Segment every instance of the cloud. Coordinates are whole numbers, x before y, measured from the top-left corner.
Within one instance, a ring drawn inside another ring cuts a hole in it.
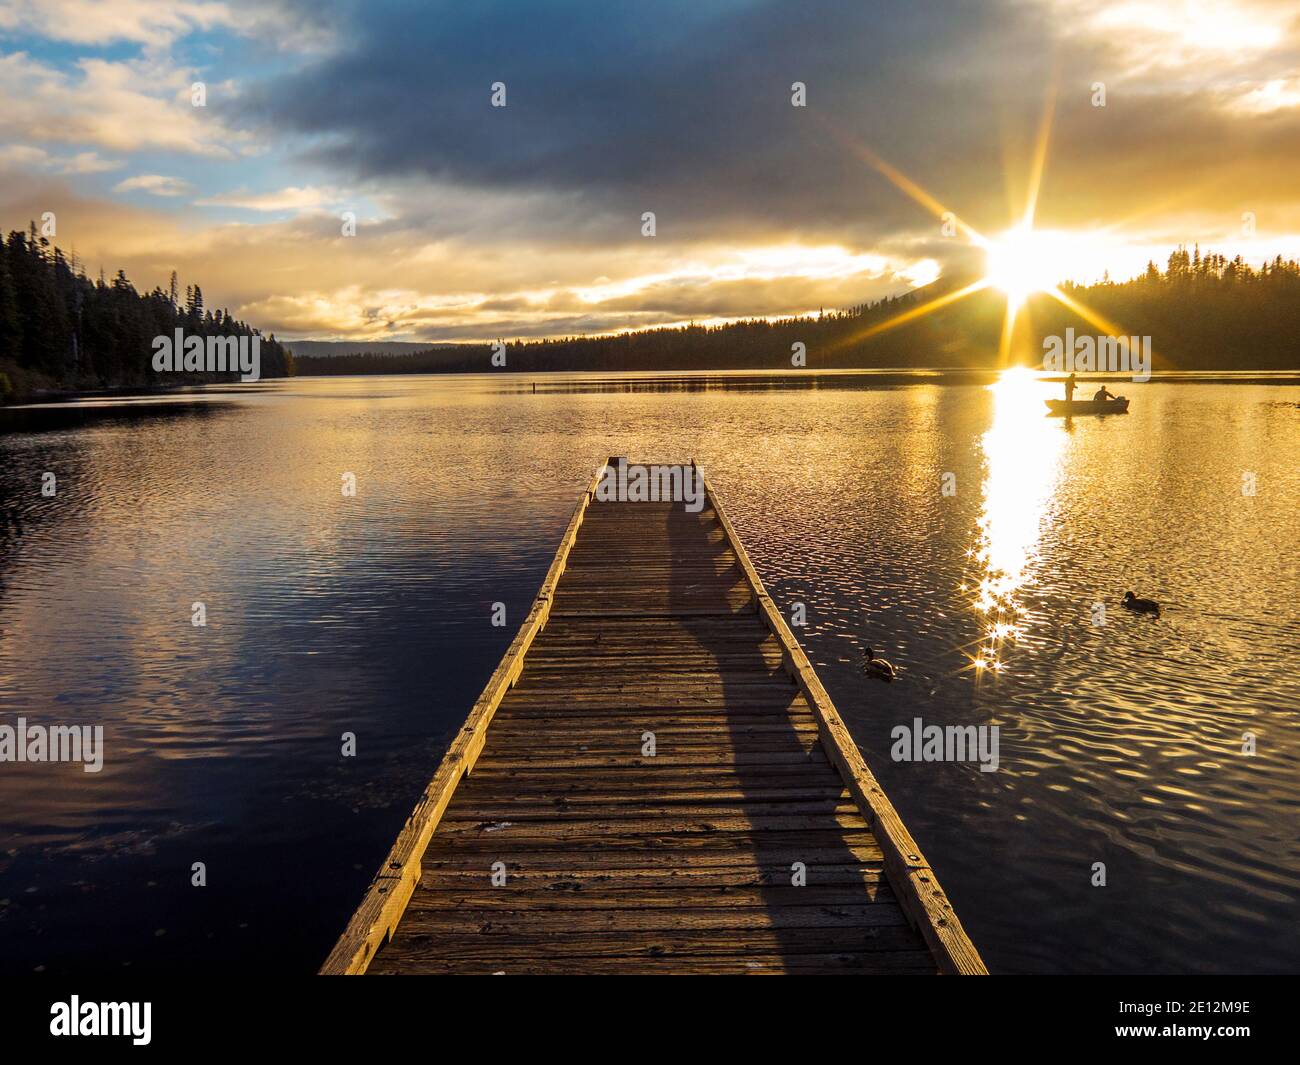
[[[114,191],[119,192],[142,191],[159,197],[174,197],[184,195],[191,191],[192,187],[189,183],[178,178],[162,175],[151,174],[135,176],[124,180],[114,186]]]
[[[227,206],[262,212],[303,211],[318,210],[341,201],[338,191],[313,187],[287,187],[282,189],[261,193],[252,193],[242,190],[220,194],[195,201],[199,206]]]
[[[0,0],[0,34],[38,36],[49,40],[84,46],[106,46],[126,42],[153,51],[165,51],[178,40],[222,30],[258,40],[259,47],[294,52],[325,52],[336,43],[336,33],[346,4],[336,11],[327,4],[309,0],[117,0]]]
[[[1186,167],[1261,186],[1261,173],[1295,148],[1246,112],[1275,111],[1292,97],[1270,82],[1295,69],[1297,30],[1284,10],[1247,0],[1188,0],[1184,19],[1162,5],[1134,0],[995,0],[979,5],[898,5],[884,15],[871,6],[830,2],[622,5],[595,15],[589,5],[571,0],[528,14],[504,0],[470,4],[372,4],[339,40],[341,51],[249,90],[246,114],[288,138],[304,138],[306,159],[363,182],[476,189],[481,196],[534,196],[568,201],[562,222],[597,243],[633,232],[643,211],[655,211],[660,234],[679,240],[741,240],[777,230],[862,248],[932,229],[934,219],[882,180],[854,146],[866,145],[927,185],[981,229],[1011,224],[1008,200],[1022,200],[1034,132],[1051,82],[1060,86],[1044,210],[1056,209],[1050,186],[1061,173],[1079,197],[1062,205],[1063,214],[1099,219],[1136,196],[1162,197],[1186,179]],[[1100,77],[1112,88],[1107,109],[1089,106],[1090,85]],[[791,84],[807,85],[808,108],[791,107]],[[490,85],[505,82],[507,107],[491,107]],[[1120,190],[1107,178],[1119,170],[1128,180]]]
[[[1300,108],[1300,77],[1272,79],[1244,93],[1234,101],[1237,108],[1248,113],[1263,114],[1288,109]]]
[[[62,174],[92,174],[121,168],[124,164],[120,161],[103,158],[93,151],[80,152],[70,155],[54,155],[42,148],[20,144],[0,145],[0,168],[20,167],[28,170],[37,169]]]
[[[909,275],[927,266],[922,255],[853,253],[841,247],[792,243],[738,247],[643,241],[593,257],[590,247],[549,242],[506,246],[466,239],[428,241],[395,221],[360,226],[356,238],[341,237],[336,218],[305,213],[282,221],[193,227],[183,215],[83,197],[54,181],[34,179],[6,183],[0,191],[0,216],[19,225],[49,209],[59,214],[61,242],[74,246],[89,269],[123,270],[142,289],[165,283],[171,270],[202,285],[211,306],[224,306],[276,334],[379,338],[396,335],[422,340],[555,335],[581,327],[606,330],[684,320],[808,313],[879,297],[909,286]]]
[[[194,108],[190,103],[190,75],[159,60],[113,62],[97,58],[82,58],[70,72],[40,62],[22,51],[0,56],[0,96],[6,103],[0,114],[0,136],[22,141],[42,140],[68,144],[91,145],[117,152],[164,150],[210,157],[230,157],[251,146],[251,136],[226,125],[210,108]]]
[[[1175,4],[1165,0],[1047,0],[1056,19],[1071,24],[1077,32],[1105,41],[1123,59],[1129,77],[1154,71],[1181,71],[1191,68],[1221,76],[1227,69],[1252,68],[1274,56],[1287,44],[1297,15],[1293,6],[1255,0],[1183,0]]]
[[[889,295],[913,284],[913,271],[932,278],[926,263],[850,256],[841,249],[784,247],[730,253],[713,248],[675,249],[648,273],[638,273],[636,264],[609,263],[617,277],[584,278],[585,255],[569,262],[562,252],[535,266],[553,277],[534,272],[510,285],[507,279],[493,277],[495,256],[469,246],[440,246],[436,261],[439,275],[456,279],[450,285],[432,286],[424,274],[403,264],[386,270],[379,253],[364,250],[366,285],[353,281],[333,289],[316,288],[291,295],[276,294],[241,307],[241,312],[259,321],[272,322],[281,335],[352,337],[360,339],[468,340],[501,337],[544,337],[591,331],[614,331],[684,322],[811,314]],[[744,259],[766,259],[774,263],[789,255],[789,267],[746,274]],[[818,271],[815,263],[834,258],[857,265],[832,276]]]
[[[869,203],[871,180],[861,164],[821,128],[812,112],[832,113],[858,136],[881,137],[926,110],[925,135],[958,150],[987,120],[964,122],[981,104],[978,93],[960,94],[962,67],[949,65],[949,52],[964,41],[972,50],[1008,51],[1024,43],[985,24],[969,7],[937,13],[901,7],[886,20],[867,8],[816,2],[798,9],[777,3],[622,5],[596,16],[588,4],[560,3],[526,16],[512,5],[490,1],[473,5],[373,5],[342,39],[344,51],[248,92],[246,107],[282,133],[311,139],[310,159],[376,182],[416,179],[495,192],[570,194],[607,236],[633,231],[645,209],[658,212],[660,232],[688,238],[742,228],[771,213],[790,225],[833,225],[867,239],[907,216],[891,202]],[[792,81],[806,81],[813,110],[791,107]],[[507,107],[490,107],[490,85],[507,84]]]
[[[173,0],[163,3],[152,0],[115,0],[111,4],[99,0],[0,0],[0,31],[34,33],[50,39],[85,45],[102,45],[124,40],[151,45],[162,45],[196,30],[208,30],[218,26],[239,26],[244,20],[226,3]]]

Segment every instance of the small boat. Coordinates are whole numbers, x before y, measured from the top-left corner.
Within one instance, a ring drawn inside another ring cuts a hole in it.
[[[1100,415],[1126,413],[1128,409],[1129,401],[1126,397],[1115,397],[1114,399],[1098,401],[1094,400],[1045,400],[1050,416]]]

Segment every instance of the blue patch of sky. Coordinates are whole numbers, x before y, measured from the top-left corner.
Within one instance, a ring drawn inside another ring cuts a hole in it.
[[[233,192],[254,197],[289,186],[330,184],[329,174],[295,160],[294,149],[281,137],[268,141],[259,138],[256,154],[241,154],[237,144],[229,145],[234,154],[227,158],[157,150],[123,152],[97,148],[99,155],[126,164],[113,170],[78,176],[75,180],[86,191],[161,212],[182,215],[200,212],[204,222],[275,221],[293,217],[295,210],[269,212],[225,205],[194,206],[197,202]],[[168,67],[183,69],[208,85],[208,115],[237,127],[237,111],[223,98],[229,82],[236,93],[253,81],[278,77],[303,62],[303,56],[277,49],[273,44],[220,28],[175,38],[165,53]],[[59,41],[28,33],[0,35],[0,55],[22,52],[42,64],[75,77],[78,64],[87,58],[122,64],[147,58],[147,49],[141,42],[122,40],[97,45]],[[191,190],[178,196],[158,196],[145,190],[115,191],[116,185],[132,177],[158,174],[184,181]],[[373,203],[362,200],[353,208],[363,215],[377,211]],[[76,150],[95,148],[88,144]]]
[[[17,34],[0,34],[0,54],[24,53],[36,61],[62,71],[73,70],[82,59],[100,59],[112,62],[121,62],[136,58],[140,53],[140,46],[133,42],[121,41],[100,45],[77,44],[53,40],[27,33]]]

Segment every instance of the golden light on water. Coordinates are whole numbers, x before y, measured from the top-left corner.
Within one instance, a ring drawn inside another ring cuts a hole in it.
[[[973,590],[972,606],[980,614],[984,632],[970,663],[977,672],[987,669],[1002,671],[1004,650],[1023,635],[1021,591],[1031,581],[1043,528],[1058,481],[1066,438],[1058,426],[1043,416],[1044,385],[1037,374],[1025,368],[1009,368],[988,389],[993,398],[993,422],[980,440],[985,462],[981,510],[977,525],[975,546],[966,552],[977,572],[961,586],[963,591]]]

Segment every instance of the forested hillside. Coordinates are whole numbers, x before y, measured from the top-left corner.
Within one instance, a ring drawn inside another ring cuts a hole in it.
[[[137,387],[198,381],[235,380],[236,374],[156,374],[152,367],[153,339],[182,328],[186,335],[231,337],[261,335],[259,331],[222,310],[206,309],[199,285],[188,286],[183,297],[176,291],[177,279],[173,272],[170,292],[157,287],[142,295],[120,270],[111,281],[92,280],[46,239],[37,235],[34,224],[28,235],[14,230],[0,246],[0,399],[17,397],[44,390]],[[261,376],[282,377],[292,372],[292,356],[272,335],[260,343]]]

